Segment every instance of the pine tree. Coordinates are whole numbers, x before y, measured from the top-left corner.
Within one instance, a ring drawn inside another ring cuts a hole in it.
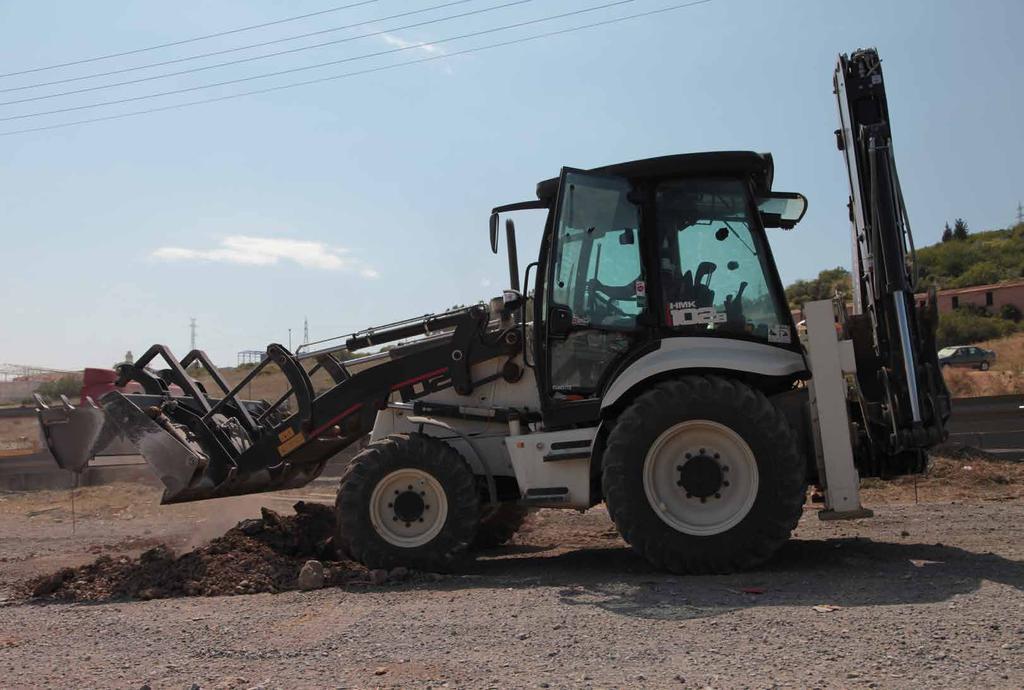
[[[953,232],[947,221],[943,232],[941,240],[943,242],[947,242],[953,239]]]
[[[962,218],[957,218],[955,221],[953,231],[953,237],[958,240],[965,240],[968,236],[968,228],[966,223]]]

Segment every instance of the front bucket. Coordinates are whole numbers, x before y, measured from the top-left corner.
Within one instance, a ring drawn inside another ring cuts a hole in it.
[[[61,396],[61,406],[48,406],[38,394],[33,394],[37,405],[36,410],[44,438],[51,453],[60,467],[73,472],[81,472],[96,455],[100,455],[119,434],[117,427],[109,423],[103,410],[97,407],[91,398],[87,398],[87,405],[75,407],[65,396]]]
[[[201,452],[186,445],[184,441],[175,435],[175,431],[168,420],[168,429],[162,426],[119,392],[110,392],[102,398],[102,412],[107,420],[107,424],[116,428],[126,441],[137,450],[165,486],[164,503],[184,491],[190,484],[206,458]]]

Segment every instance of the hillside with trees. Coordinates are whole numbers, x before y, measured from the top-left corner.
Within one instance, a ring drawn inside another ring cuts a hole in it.
[[[987,231],[969,234],[966,224],[959,218],[952,230],[947,224],[941,243],[917,249],[917,258],[920,278],[918,283],[923,286],[935,285],[941,289],[967,287],[1020,279],[1024,276],[1024,222],[1008,229]]]
[[[843,266],[821,271],[816,278],[807,280],[799,280],[786,287],[785,292],[788,303],[792,309],[799,309],[805,302],[826,299],[830,299],[838,292],[847,298],[851,295],[852,285],[850,272]]]
[[[964,219],[956,219],[951,228],[947,222],[940,243],[917,249],[918,289],[923,291],[932,286],[940,289],[961,288],[1024,279],[1024,223],[1005,229],[971,233]],[[941,316],[937,334],[939,346],[970,343],[1005,337],[1021,329],[1022,317],[1020,309],[1007,305],[996,311],[968,304]],[[797,281],[786,287],[786,296],[792,309],[800,308],[807,301],[830,298],[838,292],[848,300],[852,293],[850,273],[843,266],[821,271],[815,279]]]

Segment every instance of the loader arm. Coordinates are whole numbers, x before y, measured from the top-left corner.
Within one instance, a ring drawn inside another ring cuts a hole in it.
[[[472,365],[496,358],[514,359],[522,350],[521,328],[509,318],[493,320],[483,304],[367,330],[344,338],[343,343],[295,355],[279,344],[269,345],[264,359],[231,390],[203,352],[193,351],[179,362],[165,346],[155,345],[136,362],[118,367],[118,387],[134,381],[142,385],[143,393],[108,392],[95,404],[90,398],[79,408],[64,400],[59,408],[38,401],[39,418],[49,447],[61,467],[79,471],[114,438],[124,439],[141,454],[165,485],[162,503],[175,503],[299,487],[318,477],[329,459],[370,431],[377,413],[395,396],[405,403],[449,387],[467,396],[480,381],[472,381]],[[271,364],[278,365],[288,381],[288,390],[274,402],[242,400],[239,396],[248,383]],[[421,339],[367,357],[344,360],[351,351],[417,336]],[[187,373],[190,365],[206,367],[219,390],[213,396]],[[317,396],[309,377],[321,368],[330,373],[335,385]],[[155,373],[151,365],[162,359],[168,368]],[[294,405],[286,411],[284,404],[290,399]]]
[[[853,341],[857,364],[857,394],[851,405],[858,428],[858,463],[864,476],[924,471],[924,450],[944,440],[950,408],[949,394],[938,367],[936,341],[937,312],[934,288],[922,299],[918,297],[917,273],[911,229],[895,165],[892,132],[880,59],[876,51],[870,49],[839,56],[833,79],[840,123],[836,136],[848,170],[853,269],[853,313],[843,320],[844,336]]]

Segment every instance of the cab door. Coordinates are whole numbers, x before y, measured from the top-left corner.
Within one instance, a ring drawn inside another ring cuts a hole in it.
[[[631,185],[626,178],[596,175],[574,169],[563,169],[547,252],[543,308],[546,328],[541,336],[543,369],[540,379],[542,397],[550,408],[581,406],[598,409],[601,386],[611,367],[630,351],[639,336],[638,318],[647,310],[647,284],[643,266],[640,231],[641,207],[631,199]]]

